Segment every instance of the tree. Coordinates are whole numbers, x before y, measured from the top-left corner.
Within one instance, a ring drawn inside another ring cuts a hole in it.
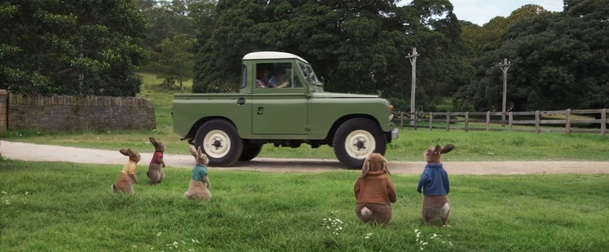
[[[171,38],[164,39],[157,47],[157,51],[153,52],[150,67],[156,74],[157,78],[163,79],[163,85],[173,90],[176,80],[179,84],[179,89],[183,91],[183,82],[191,78],[192,78],[194,63],[194,54],[190,52],[191,48],[196,44],[196,39],[192,38],[185,34],[183,35],[177,35]]]
[[[542,11],[533,16],[514,23],[505,34],[502,46],[498,49],[487,53],[479,59],[480,69],[478,73],[479,81],[463,89],[459,96],[463,108],[470,108],[478,111],[497,108],[501,101],[501,97],[497,91],[501,76],[499,69],[491,66],[504,57],[510,58],[513,64],[508,73],[508,101],[513,105],[513,110],[540,110],[574,108],[606,108],[609,103],[609,74],[606,70],[609,66],[608,43],[602,42],[609,40],[609,27],[605,24],[609,18],[609,7],[601,0],[574,1],[565,1],[565,10],[561,13],[553,13]]]
[[[12,93],[35,94],[100,95],[131,96],[138,94],[141,80],[135,73],[136,66],[145,53],[140,45],[145,35],[146,23],[133,1],[127,0],[86,0],[71,2],[56,0],[41,1],[25,0],[7,0],[0,4],[0,21],[4,26],[0,35],[0,88],[8,88]]]
[[[215,24],[209,37],[199,41],[200,45],[196,58],[193,92],[220,92],[237,90],[241,71],[240,60],[248,52],[262,50],[288,51],[304,57],[315,67],[317,74],[325,78],[325,88],[329,91],[357,93],[378,93],[398,104],[409,104],[410,90],[410,61],[405,57],[415,45],[422,52],[421,71],[425,85],[420,89],[421,94],[427,94],[418,105],[433,107],[438,99],[429,97],[438,97],[455,91],[468,78],[455,78],[456,74],[471,72],[468,67],[460,36],[459,23],[452,11],[452,6],[448,0],[414,1],[410,6],[398,7],[393,0],[377,1],[338,0],[320,1],[288,0],[266,1],[227,1],[218,1],[213,15]]]

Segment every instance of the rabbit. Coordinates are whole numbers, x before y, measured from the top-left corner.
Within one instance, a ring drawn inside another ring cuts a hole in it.
[[[394,184],[390,178],[390,173],[387,160],[380,153],[371,153],[365,160],[362,169],[362,173],[358,178],[354,186],[354,192],[357,201],[355,211],[357,217],[361,220],[367,223],[372,222],[383,225],[388,224],[392,217],[392,208],[391,203],[397,202],[397,192]]]
[[[447,195],[450,191],[450,187],[448,175],[441,162],[441,158],[442,154],[450,152],[454,149],[454,145],[448,144],[443,147],[438,145],[425,151],[424,156],[427,163],[418,183],[417,190],[419,193],[423,192],[422,214],[423,220],[429,224],[432,224],[436,218],[440,218],[443,226],[448,228],[448,219],[451,210],[451,206]]]
[[[190,153],[194,156],[197,163],[192,171],[192,175],[189,186],[188,190],[184,195],[189,199],[198,199],[202,200],[207,201],[211,200],[212,196],[210,189],[211,187],[207,172],[207,165],[209,161],[208,157],[201,151],[201,147],[195,148],[194,146],[190,146]]]
[[[155,185],[159,183],[164,179],[165,175],[163,168],[165,168],[165,163],[163,159],[163,153],[166,149],[166,145],[158,141],[153,137],[148,138],[155,148],[155,151],[151,160],[147,174],[150,179],[150,184]]]
[[[136,151],[129,149],[121,149],[120,152],[124,155],[129,157],[128,161],[121,172],[116,183],[112,185],[112,191],[116,193],[123,193],[129,195],[133,194],[133,188],[134,184],[136,184],[138,180],[136,175],[137,173],[137,164],[141,158],[140,154]]]

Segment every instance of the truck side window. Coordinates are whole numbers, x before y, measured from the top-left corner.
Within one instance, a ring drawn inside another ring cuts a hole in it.
[[[242,75],[241,84],[241,88],[243,88],[247,87],[247,79],[248,81],[247,74],[247,68],[244,64],[242,67]]]
[[[269,72],[271,67],[272,69],[272,64],[262,63],[260,64],[256,64],[256,77],[255,84],[257,88],[270,88],[274,87],[269,83]]]
[[[274,63],[273,70],[269,79],[269,83],[270,83],[272,87],[281,88],[288,88],[293,87],[294,81],[293,76],[294,78],[293,69],[291,63]]]

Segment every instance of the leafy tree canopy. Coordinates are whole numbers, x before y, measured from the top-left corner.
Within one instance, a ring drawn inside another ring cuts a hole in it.
[[[421,98],[418,103],[421,107],[432,106],[443,96],[453,92],[466,81],[461,78],[454,78],[458,73],[472,72],[463,56],[466,52],[460,37],[460,25],[452,10],[452,5],[449,0],[413,1],[407,6],[397,6],[394,0],[375,1],[339,0],[319,1],[289,0],[263,1],[227,1],[218,1],[214,14],[215,25],[208,39],[200,40],[201,47],[196,57],[195,75],[193,92],[213,92],[236,91],[241,69],[240,64],[242,56],[252,51],[271,50],[292,52],[305,58],[315,66],[317,74],[325,78],[325,88],[330,91],[358,93],[378,93],[405,109],[410,96],[411,64],[406,56],[416,46],[420,55],[417,77]]]
[[[463,88],[457,97],[461,108],[479,111],[500,109],[502,81],[500,69],[492,65],[504,58],[510,58],[512,65],[508,72],[508,85],[507,96],[512,108],[517,111],[574,108],[605,108],[609,103],[609,53],[609,27],[607,23],[609,19],[609,7],[604,0],[589,0],[583,1],[565,0],[565,11],[561,13],[539,12],[535,15],[519,20],[511,25],[505,34],[500,48],[488,52],[478,59],[475,63],[481,66],[477,74],[477,81]]]
[[[138,92],[141,81],[134,72],[139,59],[146,55],[140,45],[145,35],[147,24],[132,0],[91,0],[71,1],[49,0],[45,1],[23,0],[8,0],[0,3],[0,21],[3,25],[0,38],[0,88],[8,88],[12,93],[33,94],[47,94],[135,96]]]

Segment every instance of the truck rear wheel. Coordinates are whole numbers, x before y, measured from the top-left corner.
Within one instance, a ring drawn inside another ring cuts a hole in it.
[[[379,153],[384,155],[386,150],[387,141],[379,125],[370,119],[362,118],[354,118],[343,123],[337,130],[333,140],[334,152],[339,161],[349,168],[354,169],[361,169],[364,161],[367,156],[372,153]]]
[[[237,160],[242,161],[249,161],[256,157],[261,151],[262,149],[262,144],[251,144],[251,143],[245,145],[242,153],[239,159]]]
[[[201,146],[202,151],[209,157],[209,166],[231,166],[237,161],[242,154],[243,150],[243,142],[240,138],[234,125],[224,120],[212,120],[203,124],[198,130],[195,137],[195,143],[197,147]]]

